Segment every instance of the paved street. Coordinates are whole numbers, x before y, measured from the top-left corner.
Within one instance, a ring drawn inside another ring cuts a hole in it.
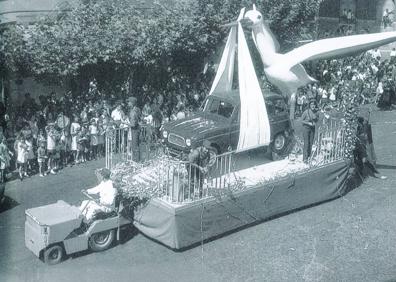
[[[35,257],[24,245],[24,209],[52,203],[59,199],[78,205],[83,198],[79,190],[96,185],[93,169],[104,164],[103,160],[79,165],[62,170],[58,175],[42,178],[35,176],[22,182],[18,180],[8,183],[6,189],[6,209],[0,213],[0,281],[112,281],[116,280],[127,281],[396,281],[396,115],[396,110],[389,112],[379,112],[374,108],[371,118],[380,173],[389,177],[385,180],[374,178],[367,179],[365,183],[342,198],[283,216],[233,233],[200,246],[180,252],[176,252],[149,239],[138,233],[103,253],[92,253],[88,252],[76,255],[55,266],[48,266]]]

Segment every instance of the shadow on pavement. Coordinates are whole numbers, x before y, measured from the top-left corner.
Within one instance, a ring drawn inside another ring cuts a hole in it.
[[[13,208],[19,205],[19,203],[11,198],[7,196],[5,196],[2,204],[0,204],[0,213],[1,213],[8,210]]]

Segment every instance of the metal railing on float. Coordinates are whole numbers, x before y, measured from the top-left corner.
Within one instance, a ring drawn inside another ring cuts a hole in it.
[[[106,168],[110,169],[116,164],[123,161],[130,161],[135,160],[134,155],[132,144],[132,130],[128,127],[116,127],[107,130],[105,134],[105,162]],[[141,155],[144,160],[150,159],[151,155],[156,154],[156,144],[158,144],[158,138],[153,127],[151,125],[143,124],[139,126],[139,155]]]
[[[345,145],[346,141],[345,134],[346,136],[345,125],[341,120],[337,119],[330,119],[325,120],[323,124],[318,128],[318,132],[314,140],[313,150],[310,158],[309,163],[312,166],[319,166],[331,163],[340,160],[344,159]]]
[[[168,202],[181,204],[185,202],[189,202],[198,200],[212,196],[220,190],[226,189],[231,185],[233,152],[227,152],[216,157],[216,158],[208,169],[203,169],[192,163],[176,160],[170,161],[166,158],[161,160],[164,169],[164,173],[160,174],[160,179],[158,179],[158,185],[161,185],[162,189],[162,199]]]
[[[169,203],[176,204],[190,203],[196,201],[221,194],[227,193],[227,189],[237,184],[234,173],[237,169],[235,164],[236,160],[234,151],[224,153],[217,156],[205,170],[192,163],[171,157],[167,154],[165,149],[165,154],[156,159],[156,172],[150,175],[161,194],[161,199]],[[345,143],[345,127],[341,120],[329,119],[322,125],[318,129],[317,135],[315,136],[313,150],[309,161],[310,167],[319,167],[340,160],[344,159]],[[110,131],[106,136],[106,167],[111,169],[117,162],[124,161],[128,162],[133,160],[133,153],[131,149],[131,142],[128,136],[129,132],[127,128],[118,128]],[[150,146],[156,141],[151,140],[149,128],[145,127],[141,127],[140,134],[143,146]],[[146,159],[150,160],[150,149],[147,154]],[[142,163],[142,169],[146,165]],[[153,165],[150,161],[148,165]],[[153,157],[155,153],[151,153]]]

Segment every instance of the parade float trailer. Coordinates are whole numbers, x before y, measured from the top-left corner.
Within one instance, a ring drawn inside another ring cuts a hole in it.
[[[164,184],[164,196],[151,199],[151,200],[135,212],[134,224],[140,231],[149,237],[173,249],[182,249],[237,229],[257,223],[280,214],[336,198],[344,194],[347,188],[346,183],[349,167],[348,163],[341,159],[316,167],[310,167],[300,162],[291,163],[287,160],[277,161],[233,172],[211,179],[204,186],[200,197],[198,189],[191,190],[188,180],[188,175],[184,178],[177,173],[177,165],[171,169],[166,187]]]
[[[239,121],[239,128],[235,150],[218,155],[208,174],[198,176],[204,179],[196,179],[194,164],[189,163],[164,156],[127,174],[129,163],[123,163],[113,169],[113,175],[123,195],[127,198],[136,196],[136,190],[152,192],[149,201],[137,208],[134,217],[134,225],[145,235],[173,249],[182,249],[240,228],[251,225],[281,214],[336,198],[344,194],[347,189],[346,183],[350,166],[344,155],[345,142],[345,126],[339,121],[333,121],[330,125],[320,129],[315,142],[314,152],[308,163],[302,162],[301,155],[295,155],[283,160],[266,163],[263,159],[261,163],[242,168],[238,166],[241,155],[266,147],[273,141],[270,122],[265,100],[256,75],[240,21],[244,15],[243,9],[236,24],[232,25],[218,69],[207,100],[222,97],[226,100],[233,98],[228,95],[232,92],[235,54],[238,53],[238,91],[240,104],[237,108]],[[173,150],[172,145],[178,145],[187,149],[192,144],[201,142],[207,138],[214,143],[208,133],[214,125],[204,117],[200,117],[200,122],[192,127],[193,132],[202,132],[200,138],[194,137],[187,141],[191,136],[183,136],[172,129],[189,123],[189,119],[177,121],[175,124],[165,125],[164,143]],[[261,39],[259,34],[256,43],[258,48],[262,48]],[[113,152],[110,147],[109,155]]]

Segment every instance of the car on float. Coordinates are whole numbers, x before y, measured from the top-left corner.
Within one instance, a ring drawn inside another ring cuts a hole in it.
[[[164,124],[161,129],[162,141],[165,146],[170,153],[175,156],[179,156],[190,152],[191,148],[202,144],[203,140],[209,140],[211,144],[210,152],[212,156],[228,151],[235,150],[238,144],[240,127],[240,103],[239,92],[236,90],[230,92],[208,95],[199,111],[185,118]],[[292,130],[287,104],[283,96],[272,92],[264,95],[268,115],[270,124],[271,140],[269,148],[278,155],[283,155],[291,138]]]
[[[61,262],[66,255],[69,255],[89,249],[96,252],[108,249],[119,235],[121,228],[132,223],[130,219],[123,216],[119,211],[117,205],[115,211],[97,218],[89,225],[83,222],[84,216],[78,207],[69,204],[61,200],[55,203],[39,207],[29,209],[25,211],[26,216],[25,225],[25,245],[30,250],[38,257],[48,264],[52,265]],[[83,191],[86,196],[95,201],[90,195]]]

